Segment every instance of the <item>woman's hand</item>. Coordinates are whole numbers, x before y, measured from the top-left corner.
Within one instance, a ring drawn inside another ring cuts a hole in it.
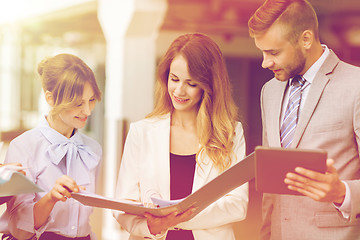
[[[55,184],[51,190],[34,205],[34,225],[36,229],[42,226],[47,220],[55,204],[59,201],[66,202],[67,198],[71,198],[71,192],[79,192],[79,188],[84,189],[84,187],[78,186],[74,180],[68,176],[64,175],[57,179]]]
[[[64,175],[63,176],[56,180],[56,183],[48,194],[50,199],[54,202],[61,201],[66,202],[67,198],[71,198],[71,193],[74,192],[76,193],[79,192],[79,188],[80,188],[72,178],[68,176]]]
[[[154,235],[158,234],[182,222],[184,222],[190,219],[195,210],[195,208],[190,208],[184,212],[180,214],[176,211],[169,214],[163,217],[157,217],[147,213],[146,212],[144,216],[147,218],[147,223],[150,233]]]

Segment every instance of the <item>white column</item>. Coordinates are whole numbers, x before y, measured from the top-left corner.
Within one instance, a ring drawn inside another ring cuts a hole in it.
[[[8,131],[20,128],[21,119],[20,96],[20,61],[21,57],[20,54],[20,37],[19,30],[16,26],[8,25],[3,25],[1,29],[0,54],[0,127],[0,131]]]
[[[98,17],[104,33],[107,45],[106,60],[106,83],[104,99],[105,103],[105,121],[104,168],[104,195],[108,197],[113,197],[114,195],[118,171],[122,151],[124,130],[122,126],[123,121],[131,122],[141,119],[152,110],[156,63],[156,53],[155,49],[157,36],[167,9],[167,0],[98,0]],[[120,230],[119,225],[112,216],[110,211],[105,211],[103,224],[102,239],[106,240],[119,239],[125,239],[123,234]]]

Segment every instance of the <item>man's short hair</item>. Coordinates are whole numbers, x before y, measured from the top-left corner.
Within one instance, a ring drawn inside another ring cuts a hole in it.
[[[310,30],[314,33],[315,39],[319,40],[318,25],[318,20],[315,11],[311,5],[307,0],[266,0],[262,6],[258,8],[248,21],[249,33],[251,37],[255,37],[263,34],[274,24],[282,24],[287,32],[288,40],[292,42],[297,42],[301,34],[306,30]]]

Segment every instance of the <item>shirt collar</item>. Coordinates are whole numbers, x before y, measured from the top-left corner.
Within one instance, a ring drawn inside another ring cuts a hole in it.
[[[303,78],[311,84],[312,83],[315,76],[325,61],[325,60],[328,56],[330,52],[329,48],[325,45],[323,44],[321,45],[324,51],[320,58],[307,70],[303,76]]]
[[[50,127],[49,123],[47,121],[46,116],[43,116],[40,121],[38,127],[39,125],[40,130],[42,133],[50,143],[54,144],[55,143],[72,142],[76,142],[82,144],[83,142],[78,130],[76,129],[74,135],[69,138],[65,137],[65,136],[54,129]]]

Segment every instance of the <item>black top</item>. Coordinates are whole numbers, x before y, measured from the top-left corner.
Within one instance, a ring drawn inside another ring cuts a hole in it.
[[[175,200],[179,199],[184,198],[191,194],[195,170],[196,162],[196,154],[190,155],[178,155],[170,153],[170,196],[171,200]],[[194,238],[191,230],[170,230],[167,235],[166,240],[193,240]]]

